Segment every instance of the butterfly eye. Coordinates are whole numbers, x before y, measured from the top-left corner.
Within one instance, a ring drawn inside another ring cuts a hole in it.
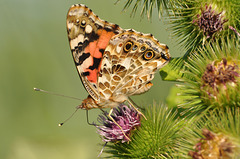
[[[169,60],[169,58],[163,53],[161,53],[161,57],[165,60]]]
[[[144,54],[144,59],[148,60],[152,59],[154,55],[153,51],[149,50],[150,51],[146,51]]]
[[[130,50],[133,44],[133,43],[129,41],[125,44],[124,49],[124,51],[127,52]]]

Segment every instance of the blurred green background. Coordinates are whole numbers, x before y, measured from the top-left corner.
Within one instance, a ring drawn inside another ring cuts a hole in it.
[[[175,57],[181,54],[175,40],[170,38],[170,33],[162,22],[158,20],[157,12],[155,12],[151,22],[146,19],[140,19],[138,12],[135,17],[130,17],[131,10],[129,8],[127,12],[121,12],[124,5],[124,0],[114,6],[114,0],[81,0],[83,1],[71,0],[60,1],[54,0],[0,0],[0,7],[0,80],[0,120],[1,124],[0,159],[65,159],[96,158],[102,147],[100,144],[102,142],[94,127],[87,124],[85,110],[79,110],[75,116],[61,128],[56,125],[69,117],[76,107],[81,101],[74,100],[33,91],[33,88],[36,87],[62,94],[77,97],[83,99],[87,97],[87,94],[81,83],[74,65],[69,47],[66,30],[66,14],[69,8],[72,4],[79,3],[85,4],[95,12],[100,18],[119,25],[123,28],[129,29],[130,28],[146,33],[151,33],[162,43],[169,45],[171,55]],[[142,95],[133,97],[133,100],[140,105],[149,105],[155,101],[157,102],[164,101],[173,83],[161,81],[159,74],[157,73],[153,82],[154,86],[150,91]],[[90,121],[95,121],[99,110],[90,110]]]

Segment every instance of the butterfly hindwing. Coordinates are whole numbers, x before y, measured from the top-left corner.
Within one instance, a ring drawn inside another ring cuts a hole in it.
[[[152,84],[150,81],[153,79],[156,70],[164,66],[170,59],[167,46],[165,44],[161,44],[150,34],[143,34],[135,31],[131,29],[132,30],[127,30],[122,33],[115,36],[110,40],[109,44],[105,50],[99,74],[98,84],[99,86],[99,92],[104,99],[110,99],[114,101],[122,102],[132,95],[139,94],[145,92],[151,88]]]

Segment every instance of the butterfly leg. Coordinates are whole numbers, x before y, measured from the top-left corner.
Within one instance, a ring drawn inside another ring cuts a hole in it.
[[[123,133],[124,136],[130,141],[132,140],[128,137],[126,135],[121,126],[112,118],[111,113],[112,115],[113,108],[112,108],[109,113],[108,116],[120,129]]]
[[[86,110],[87,123],[90,125],[96,126],[96,124],[92,123],[89,122],[88,110]]]
[[[129,99],[127,100],[128,102],[137,112],[143,116],[146,121],[147,119],[144,114],[137,109]]]

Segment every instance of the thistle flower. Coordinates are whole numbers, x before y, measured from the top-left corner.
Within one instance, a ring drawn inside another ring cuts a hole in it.
[[[180,137],[178,133],[187,122],[182,119],[177,119],[177,112],[170,109],[163,105],[159,105],[153,104],[155,105],[147,107],[145,114],[148,120],[142,120],[141,125],[138,130],[136,130],[131,138],[132,141],[123,143],[119,142],[115,143],[109,143],[106,147],[104,152],[109,154],[108,158],[173,158],[173,151],[177,144],[176,141]]]
[[[216,43],[210,43],[205,47],[195,54],[190,56],[187,62],[185,62],[186,70],[184,73],[183,81],[186,83],[181,87],[182,93],[179,95],[184,98],[184,102],[179,104],[179,106],[198,113],[207,109],[225,107],[240,107],[240,49],[239,42],[233,39],[226,42]]]
[[[191,125],[184,128],[182,132],[184,133],[183,138],[179,139],[179,145],[177,149],[178,150],[179,158],[183,158],[202,159],[239,159],[240,157],[240,108],[237,107],[232,109],[229,108],[225,109],[215,109],[214,111],[210,111],[209,114],[205,115],[201,118],[197,120]]]
[[[240,22],[240,1],[234,0],[218,1],[220,0],[183,0],[179,5],[176,9],[177,13],[170,16],[171,20],[170,22],[172,25],[171,29],[173,30],[173,36],[177,37],[180,43],[187,51],[185,55],[187,55],[192,52],[201,47],[207,42],[212,41],[217,41],[222,39],[226,39],[232,35],[236,36],[235,32],[229,29],[229,25],[236,29],[238,33],[240,29],[239,20]]]
[[[218,62],[214,62],[210,64],[208,64],[204,73],[202,76],[202,84],[203,82],[201,89],[205,89],[206,87],[207,94],[211,97],[217,98],[217,95],[222,87],[224,88],[222,89],[227,89],[227,84],[229,84],[233,87],[235,87],[235,85],[238,81],[237,80],[237,78],[240,77],[239,71],[240,72],[239,68],[237,64],[233,62],[231,63],[228,62],[226,58],[223,58],[222,61]]]
[[[219,32],[223,30],[223,24],[229,20],[227,20],[223,19],[223,12],[217,13],[216,12],[213,8],[212,10],[212,6],[205,5],[205,7],[203,8],[201,8],[201,14],[197,14],[197,18],[195,19],[193,19],[193,23],[195,23],[197,24],[199,28],[203,33],[206,37],[207,39],[213,37],[214,33]]]
[[[130,138],[131,135],[133,130],[134,130],[141,125],[140,118],[140,114],[134,109],[125,105],[119,105],[118,108],[114,108],[112,115],[113,119],[120,125],[127,136],[128,137]],[[128,140],[124,135],[120,128],[110,119],[107,116],[107,114],[101,114],[103,115],[99,115],[98,121],[103,125],[99,126],[96,126],[99,134],[104,142],[115,142],[120,141],[123,143],[128,141]]]
[[[217,134],[212,132],[207,129],[203,129],[202,133],[205,138],[202,138],[195,146],[195,151],[189,151],[189,156],[190,156],[194,159],[199,159],[218,158],[231,159],[235,149],[235,147],[229,138],[225,135],[221,133]]]

